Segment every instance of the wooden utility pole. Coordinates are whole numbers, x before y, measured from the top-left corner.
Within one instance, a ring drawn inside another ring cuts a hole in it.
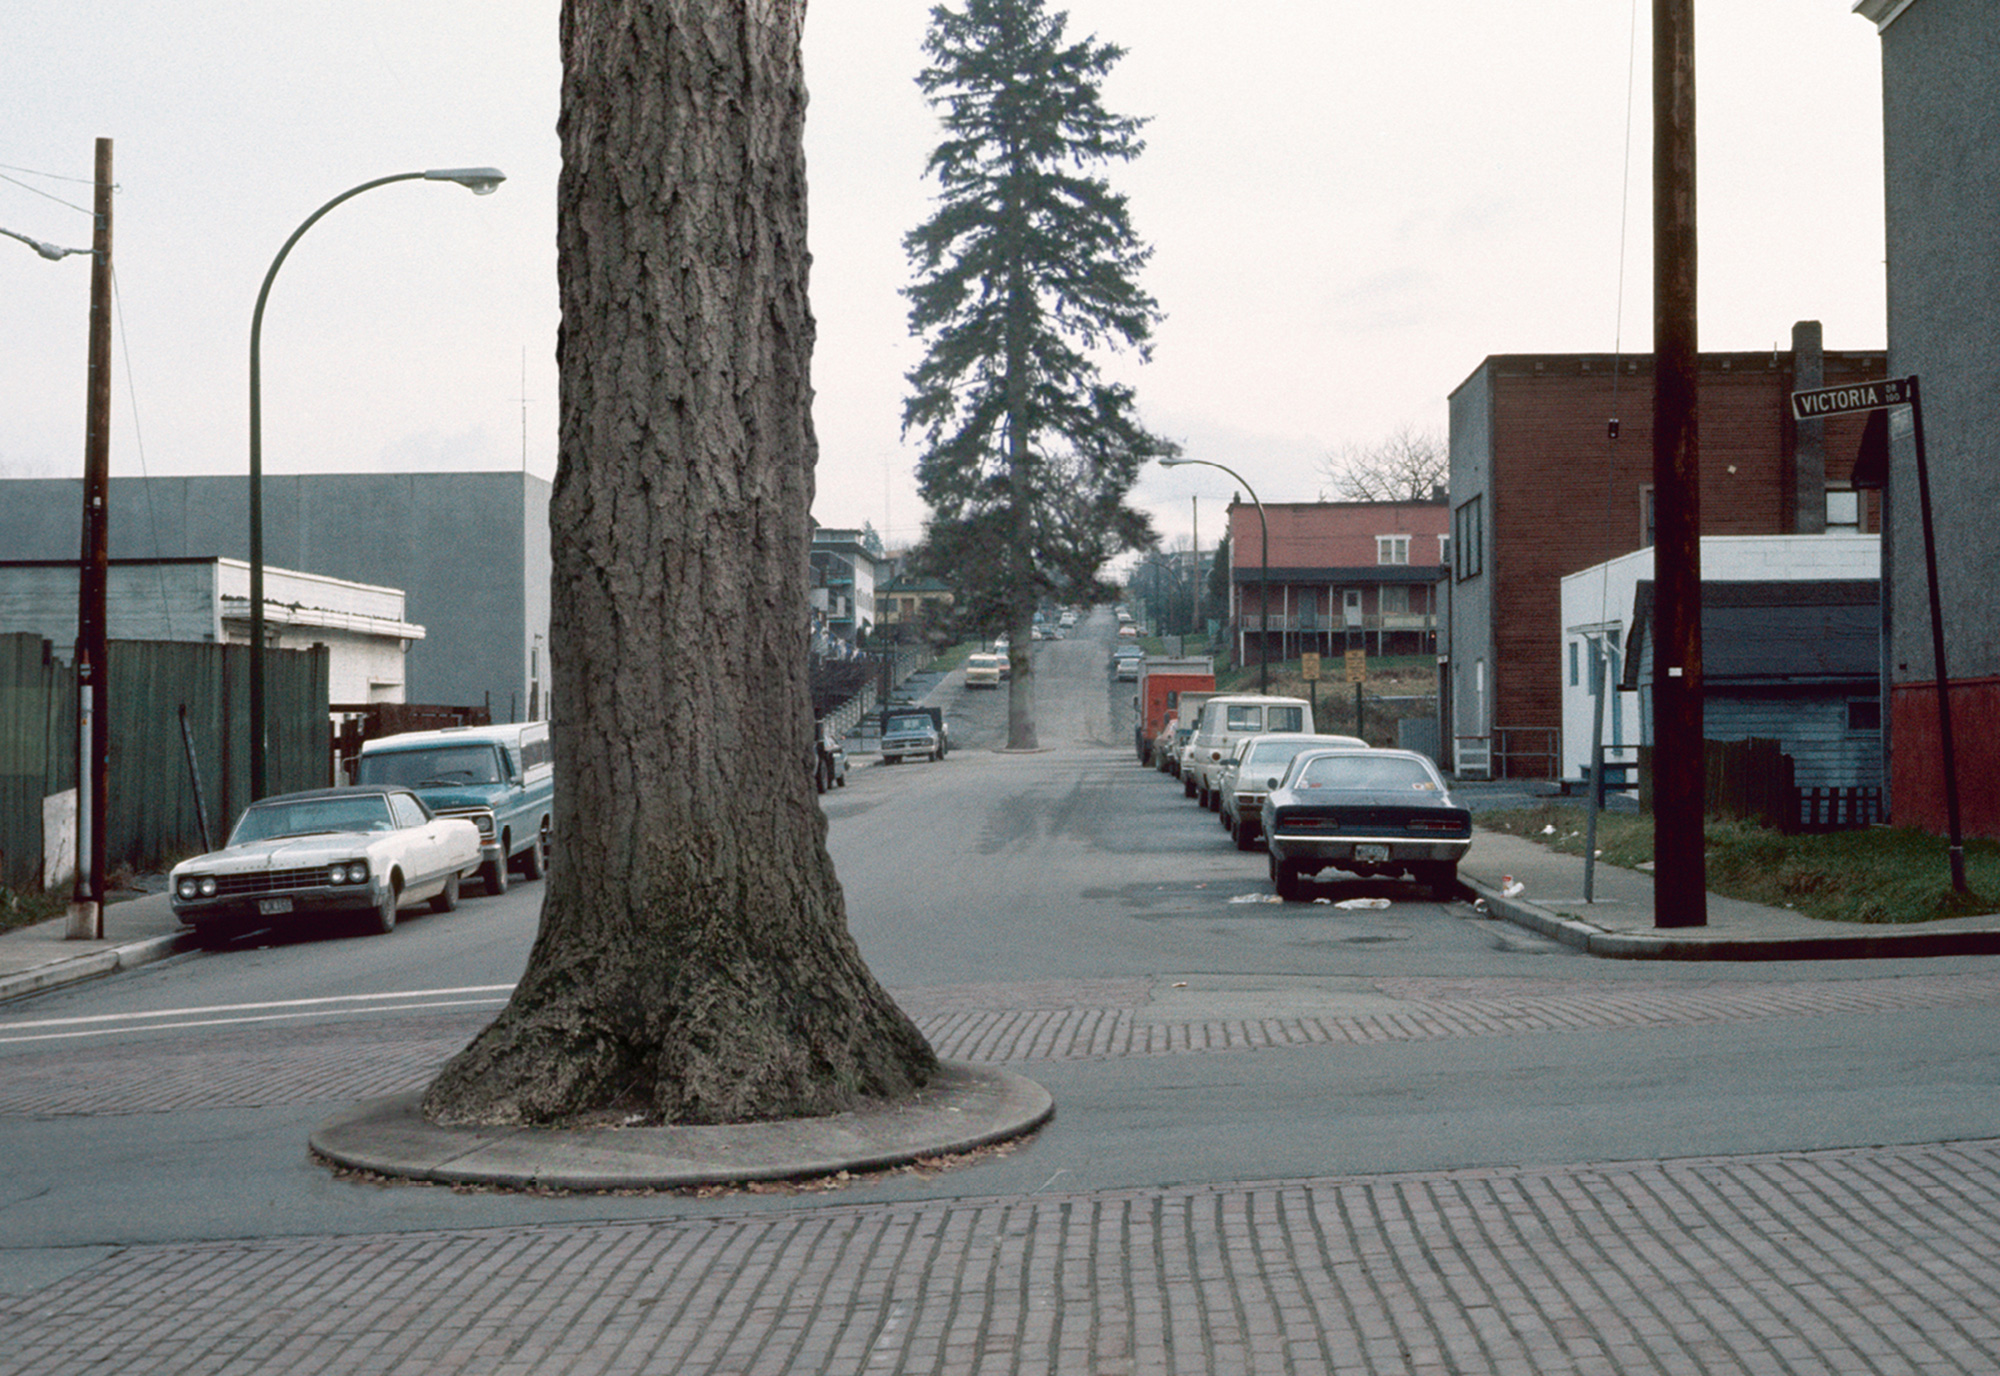
[[[1655,832],[1655,924],[1659,927],[1706,926],[1699,456],[1696,403],[1698,378],[1694,0],[1653,0],[1654,118],[1654,403],[1655,639],[1652,760]]]
[[[78,673],[78,862],[66,934],[71,939],[101,940],[105,857],[105,796],[108,784],[108,716],[105,710],[106,586],[108,575],[108,469],[111,367],[112,140],[96,139],[93,252],[87,350],[87,410],[76,662]]]

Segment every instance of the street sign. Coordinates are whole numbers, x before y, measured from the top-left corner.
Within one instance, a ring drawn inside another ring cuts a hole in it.
[[[1367,681],[1367,654],[1365,650],[1352,649],[1345,652],[1346,677],[1348,682],[1358,684]]]
[[[1791,393],[1795,420],[1804,421],[1838,415],[1878,410],[1909,403],[1913,394],[1912,379],[1893,378]]]
[[[1317,682],[1321,676],[1321,656],[1315,652],[1302,652],[1301,657],[1301,670],[1302,678],[1309,682]]]

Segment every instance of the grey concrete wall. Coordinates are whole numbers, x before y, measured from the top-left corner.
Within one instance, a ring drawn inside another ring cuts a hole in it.
[[[547,513],[550,484],[519,472],[411,474],[330,474],[265,477],[265,564],[406,590],[408,620],[426,627],[427,636],[410,649],[406,697],[413,702],[476,705],[490,701],[496,720],[527,713],[529,646],[537,633],[546,639],[549,576]],[[110,554],[114,558],[249,557],[246,482],[241,476],[112,480],[109,507]],[[80,542],[81,481],[63,479],[0,480],[0,551],[12,559],[76,559]]]
[[[1945,619],[1948,670],[1955,681],[2000,675],[2000,523],[1993,520],[2000,469],[2000,217],[1995,210],[2000,168],[2000,43],[1995,42],[1993,0],[1916,0],[1882,34],[1890,373],[1920,377]],[[1933,681],[1929,608],[1913,452],[1905,412],[1894,414],[1891,488],[1892,547],[1888,553],[1892,679],[1897,682]]]
[[[1454,391],[1449,400],[1449,501],[1453,514],[1452,572],[1440,595],[1449,618],[1445,640],[1451,657],[1450,728],[1454,735],[1472,735],[1490,728],[1493,697],[1493,583],[1492,532],[1494,528],[1492,378],[1484,365]],[[1480,574],[1461,580],[1454,570],[1463,566],[1458,545],[1458,510],[1473,497],[1481,498],[1484,549],[1479,552]],[[1482,663],[1485,692],[1484,721],[1477,688]],[[1448,760],[1453,743],[1442,742]]]

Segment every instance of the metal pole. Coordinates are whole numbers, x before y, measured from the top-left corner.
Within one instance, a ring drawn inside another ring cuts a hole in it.
[[[1593,719],[1589,792],[1590,802],[1585,841],[1584,900],[1586,904],[1594,903],[1594,875],[1598,819],[1604,803],[1604,757],[1603,734],[1605,698],[1609,690],[1608,680],[1609,664],[1608,641],[1604,643],[1600,653],[1600,638],[1593,636],[1587,641],[1591,653],[1593,698]]]
[[[104,709],[107,652],[106,589],[108,578],[108,474],[111,383],[112,207],[112,140],[101,138],[95,142],[95,197],[89,325],[84,508],[79,576],[79,621],[77,651],[79,686],[78,868],[66,932],[69,939],[102,940],[108,774],[108,715]]]
[[[494,168],[472,168],[416,171],[390,175],[360,184],[332,198],[303,221],[282,246],[264,277],[254,308],[249,353],[249,456],[250,668],[249,673],[250,801],[266,797],[266,711],[263,655],[265,631],[261,432],[261,326],[272,281],[294,245],[324,215],[343,202],[366,191],[395,182],[417,179],[451,181],[482,195],[492,191],[505,177]]]
[[[1706,926],[1699,476],[1696,402],[1698,377],[1694,23],[1692,0],[1654,0],[1654,314],[1655,358],[1654,449],[1656,648],[1654,683],[1655,925],[1663,928]]]
[[[1931,633],[1939,719],[1939,731],[1949,830],[1949,866],[1952,889],[1963,894],[1967,889],[1950,695],[1942,617],[1942,609],[1918,377],[1912,375],[1908,380],[1908,398],[1912,411],[1913,443],[1918,483],[1931,618]]]

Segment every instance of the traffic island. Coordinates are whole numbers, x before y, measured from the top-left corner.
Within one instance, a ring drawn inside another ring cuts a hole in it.
[[[408,1180],[502,1188],[574,1190],[669,1189],[803,1179],[893,1168],[929,1158],[965,1153],[1029,1133],[1053,1117],[1053,1099],[1039,1084],[1006,1070],[946,1062],[933,1082],[914,1098],[832,1116],[717,1126],[445,1127],[430,1123],[420,1112],[421,1091],[367,1101],[324,1122],[308,1139],[313,1153],[335,1166]]]

